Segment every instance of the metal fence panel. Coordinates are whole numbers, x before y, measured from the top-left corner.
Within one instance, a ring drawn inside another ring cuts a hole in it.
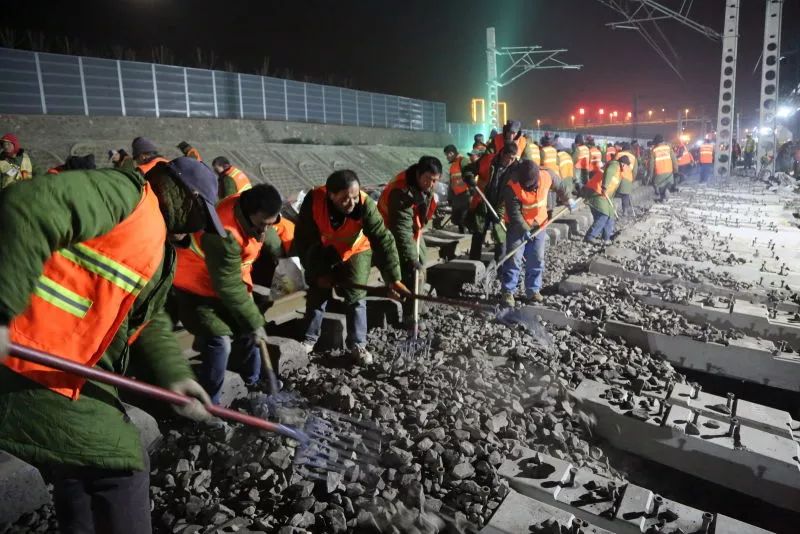
[[[77,57],[40,53],[39,60],[46,104],[48,113],[70,115],[85,113],[79,66]]]
[[[372,93],[373,126],[388,128],[387,109],[387,96],[382,94],[378,94]]]
[[[286,98],[288,113],[288,120],[304,122],[306,121],[306,114],[305,95],[303,83],[290,80],[285,81],[286,94]]]
[[[308,121],[311,122],[324,123],[326,119],[326,112],[323,101],[323,90],[321,85],[316,84],[306,83],[305,86],[306,104]]]
[[[125,104],[127,115],[136,116],[156,116],[156,106],[155,95],[153,89],[153,82],[151,65],[142,63],[126,61],[121,61],[120,66]]]
[[[323,85],[245,74],[127,61],[121,61],[0,48],[0,70],[4,75],[0,81],[0,113],[22,113],[240,118],[283,120],[436,131],[447,131],[445,104]]]
[[[356,91],[349,89],[341,89],[341,95],[343,124],[354,125],[359,125],[359,120],[356,96]]]
[[[122,114],[121,96],[119,90],[119,83],[116,61],[94,58],[83,58],[82,64],[89,115],[105,115],[116,116]]]
[[[372,126],[372,115],[370,93],[360,91],[356,91],[356,98],[358,113],[358,126]]]
[[[39,113],[43,112],[35,61],[33,53],[9,49],[0,48],[0,70],[3,74],[0,78],[0,113],[9,114],[19,113],[24,114]]]
[[[240,109],[239,104],[238,78],[237,74],[223,71],[214,71],[216,83],[216,100],[219,118],[238,118]]]
[[[184,69],[180,67],[156,65],[155,72],[159,111],[159,116],[186,116],[186,98],[184,78]]]
[[[387,115],[387,122],[389,128],[402,128],[400,121],[399,110],[399,97],[391,95],[386,95]]]
[[[215,117],[214,90],[212,72],[204,69],[186,68],[187,83],[189,90],[188,96],[190,113],[190,117]]]
[[[266,95],[267,118],[275,120],[287,120],[286,103],[286,97],[284,91],[284,80],[275,78],[265,77],[264,79]]]
[[[324,88],[324,99],[327,123],[343,124],[342,105],[342,89],[338,87],[326,86]]]
[[[264,119],[264,100],[262,96],[262,76],[241,74],[241,88],[242,102],[243,118],[252,119]]]

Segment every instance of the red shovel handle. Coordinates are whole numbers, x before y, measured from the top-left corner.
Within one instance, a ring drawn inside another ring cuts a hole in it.
[[[140,394],[146,397],[179,406],[183,406],[192,401],[193,397],[177,393],[161,387],[139,381],[97,368],[70,361],[60,357],[11,343],[9,352],[12,356],[81,377],[114,386],[118,388]],[[218,417],[244,424],[268,431],[288,435],[285,426],[233,410],[214,405],[209,405],[205,407],[208,412]]]

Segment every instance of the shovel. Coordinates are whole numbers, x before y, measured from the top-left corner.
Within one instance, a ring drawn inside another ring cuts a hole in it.
[[[348,468],[344,461],[377,464],[381,444],[376,435],[377,429],[366,422],[355,420],[346,416],[322,409],[318,415],[311,415],[307,418],[303,429],[277,423],[234,410],[209,404],[205,409],[212,415],[265,431],[279,434],[297,441],[299,445],[293,461],[302,471],[312,476],[320,476],[320,472],[334,471],[343,472]],[[9,352],[12,356],[73,375],[103,383],[177,406],[184,406],[196,400],[192,397],[94,367],[81,364],[50,354],[12,343]]]

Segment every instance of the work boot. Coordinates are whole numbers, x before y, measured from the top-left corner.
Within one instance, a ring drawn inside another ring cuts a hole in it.
[[[540,303],[544,301],[544,298],[539,291],[536,291],[527,296],[526,299],[529,302]]]
[[[314,351],[315,343],[316,342],[310,341],[306,341],[302,342],[302,344],[306,352],[306,354],[310,354]]]
[[[599,242],[597,238],[585,238],[584,241],[586,243],[592,245],[598,244]]]
[[[505,307],[515,307],[515,300],[513,294],[510,292],[502,292],[500,300],[501,300],[501,305]]]
[[[371,353],[367,350],[365,346],[361,345],[354,345],[350,350],[350,355],[356,365],[363,366],[367,366],[373,364],[373,357]]]

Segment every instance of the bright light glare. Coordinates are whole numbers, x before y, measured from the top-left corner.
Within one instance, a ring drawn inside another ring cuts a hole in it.
[[[788,106],[779,106],[776,116],[779,118],[787,118],[791,116],[795,111],[795,110]]]
[[[703,144],[703,141],[701,140],[697,140],[695,144],[698,148],[699,147]]]
[[[766,126],[764,126],[760,128],[759,131],[761,135],[769,135],[772,133],[772,129]]]

